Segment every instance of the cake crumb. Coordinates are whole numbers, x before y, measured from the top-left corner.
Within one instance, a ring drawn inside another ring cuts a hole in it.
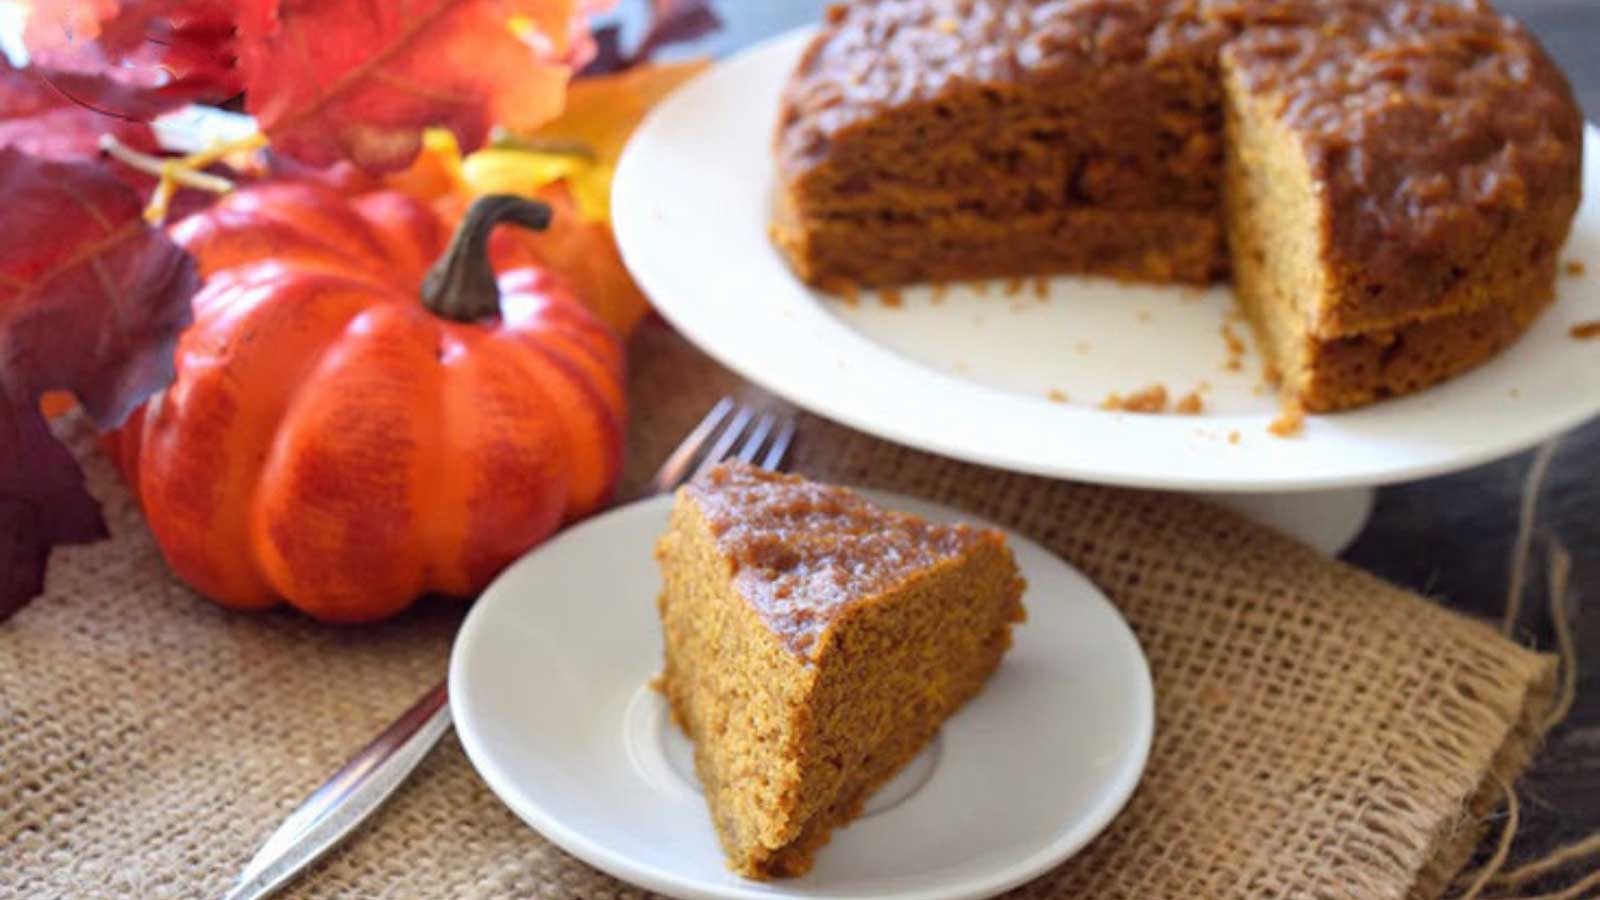
[[[860,286],[852,280],[846,279],[832,279],[818,286],[821,290],[838,298],[848,305],[853,307],[859,305],[860,299]]]
[[[891,308],[901,308],[904,304],[904,299],[903,295],[899,289],[892,287],[886,287],[880,290],[880,297],[884,305]]]
[[[1136,314],[1136,320],[1142,324],[1149,324],[1153,319],[1151,312],[1147,310],[1139,310]]]
[[[948,17],[942,17],[936,21],[936,28],[942,33],[948,35],[953,35],[957,33],[959,27],[958,23],[955,19]]]
[[[1075,352],[1081,355],[1087,355],[1092,349],[1092,344],[1086,340],[1078,340],[1074,346]]]
[[[1191,391],[1179,399],[1174,407],[1174,412],[1183,415],[1198,415],[1204,412],[1204,402],[1198,391]]]
[[[1233,430],[1228,433],[1227,438],[1228,443],[1232,445],[1238,445],[1241,440],[1241,433],[1237,430]]]
[[[1226,354],[1224,368],[1228,371],[1236,372],[1243,370],[1243,357],[1247,348],[1243,341],[1234,331],[1228,322],[1224,322],[1220,327],[1220,333],[1224,342]]]
[[[1168,404],[1168,394],[1164,385],[1155,384],[1135,392],[1125,397],[1113,391],[1101,404],[1100,408],[1106,410],[1145,414],[1164,413]]]
[[[1582,260],[1567,260],[1564,267],[1567,275],[1573,277],[1582,277],[1586,272],[1586,266]]]
[[[1513,399],[1519,399],[1521,395],[1521,392],[1519,388],[1514,387],[1509,389],[1508,396]]]
[[[1243,342],[1232,329],[1228,323],[1224,321],[1220,330],[1227,352],[1230,357],[1240,356],[1244,354],[1246,348]]]
[[[960,373],[965,373],[969,372],[969,366],[964,360],[956,360],[952,366],[953,371]]]
[[[1302,430],[1305,418],[1305,410],[1298,400],[1291,398],[1286,398],[1281,406],[1279,415],[1267,427],[1268,432],[1277,437],[1286,438],[1298,435]]]
[[[1595,320],[1577,324],[1572,327],[1569,332],[1570,336],[1576,340],[1586,340],[1600,337],[1600,320]]]
[[[1038,276],[1033,279],[1032,288],[1035,297],[1041,301],[1047,300],[1049,293],[1049,280],[1043,276]]]
[[[1017,296],[1023,290],[1024,282],[1022,278],[1018,277],[1011,277],[1006,283],[1004,287],[1004,294],[1009,297]]]
[[[1063,404],[1069,402],[1069,397],[1065,392],[1058,389],[1052,388],[1047,392],[1047,397],[1051,402]]]

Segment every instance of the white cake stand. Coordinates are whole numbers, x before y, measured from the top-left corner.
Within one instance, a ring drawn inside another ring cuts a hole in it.
[[[1590,261],[1593,275],[1560,277],[1557,301],[1516,344],[1484,366],[1425,392],[1341,414],[1310,417],[1299,435],[1285,439],[1267,433],[1279,410],[1228,290],[1138,286],[1085,278],[918,287],[887,298],[867,293],[854,304],[815,293],[796,280],[767,237],[774,183],[771,138],[778,97],[808,34],[798,31],[761,44],[708,70],[658,106],[634,134],[619,166],[613,190],[613,222],[626,263],[662,314],[698,346],[741,375],[818,414],[902,444],[1001,468],[1067,479],[1210,494],[1333,553],[1353,539],[1371,508],[1374,486],[1455,471],[1522,450],[1600,413],[1600,343],[1571,338],[1573,325],[1600,319],[1600,144],[1592,127],[1587,136],[1584,201],[1563,258]],[[1103,411],[1102,400],[1156,384],[1175,397],[1195,391],[1205,407],[1199,415],[1147,415]],[[1243,340],[1244,351],[1229,346],[1224,328]]]

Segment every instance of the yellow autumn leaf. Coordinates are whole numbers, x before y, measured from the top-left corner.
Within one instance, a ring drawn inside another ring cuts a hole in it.
[[[471,198],[487,193],[513,193],[545,200],[556,210],[550,229],[538,233],[514,231],[510,236],[525,252],[572,283],[587,306],[625,336],[649,310],[648,302],[623,265],[609,223],[610,188],[616,162],[627,140],[649,109],[679,84],[705,67],[704,61],[671,64],[646,64],[617,74],[579,78],[570,85],[567,113],[531,134],[509,137],[463,158],[451,133],[432,129],[424,135],[424,151],[408,170],[388,177],[389,185],[430,201],[453,221]]]
[[[566,109],[562,115],[539,128],[531,137],[543,141],[576,143],[586,146],[601,166],[614,166],[629,136],[648,111],[676,87],[706,67],[706,59],[685,62],[641,65],[617,73],[575,79],[569,87]]]
[[[436,195],[439,178],[448,178],[467,194],[514,193],[531,196],[551,184],[564,183],[577,214],[588,221],[609,222],[610,190],[616,163],[627,140],[649,109],[670,91],[708,65],[703,59],[681,63],[641,65],[619,73],[575,79],[568,90],[566,112],[532,134],[512,137],[463,158],[451,133],[440,129],[429,130],[424,137],[424,153],[410,171],[390,180],[391,184],[419,195]]]
[[[609,221],[610,191],[616,163],[627,140],[647,112],[668,93],[708,65],[703,59],[679,63],[637,66],[619,73],[581,78],[570,84],[566,112],[528,137],[530,145],[581,147],[584,154],[553,153],[536,149],[525,151],[531,159],[526,164],[540,175],[554,175],[565,180],[580,215],[594,221]]]
[[[461,163],[461,176],[466,187],[474,195],[490,193],[513,193],[530,196],[545,186],[564,179],[571,181],[583,177],[594,164],[578,155],[537,151],[509,147],[492,147],[469,155]],[[605,218],[605,211],[601,209],[598,216],[591,214],[591,210],[580,205],[579,213],[586,218]]]

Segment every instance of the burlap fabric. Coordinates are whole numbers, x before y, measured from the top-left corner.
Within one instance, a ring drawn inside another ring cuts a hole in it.
[[[995,472],[916,453],[810,418],[803,420],[794,467],[811,475],[927,496],[1017,528],[1056,550],[1102,586],[1132,623],[1153,665],[1159,726],[1147,774],[1127,810],[1083,854],[1015,894],[1020,897],[1169,898],[1389,898],[1438,896],[1478,843],[1488,808],[1527,761],[1550,697],[1555,661],[1513,645],[1496,632],[1201,502],[1170,495],[1098,488]],[[0,897],[216,897],[260,841],[309,790],[442,673],[460,608],[436,599],[391,624],[361,629],[325,627],[289,613],[241,615],[215,608],[172,580],[126,496],[80,434],[75,434],[95,492],[105,500],[114,540],[57,552],[45,596],[0,628]],[[633,897],[639,893],[568,857],[516,820],[481,784],[451,737],[388,809],[291,892],[300,897]],[[638,483],[715,398],[738,383],[659,324],[649,324],[635,341],[630,483]]]

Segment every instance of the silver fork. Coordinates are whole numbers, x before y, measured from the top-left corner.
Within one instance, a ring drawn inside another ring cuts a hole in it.
[[[275,893],[338,844],[392,796],[451,727],[446,682],[439,682],[311,794],[262,845],[225,896],[226,900],[259,900]],[[652,478],[633,499],[640,499],[669,491],[721,461],[733,458],[774,470],[782,464],[796,431],[792,416],[761,412],[724,396],[672,452]]]

